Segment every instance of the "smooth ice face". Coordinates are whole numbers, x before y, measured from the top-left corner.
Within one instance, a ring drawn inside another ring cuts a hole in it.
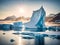
[[[38,27],[44,28],[45,26],[45,17],[46,13],[43,7],[41,7],[41,8],[40,12],[41,10],[40,15],[41,15],[39,20],[36,25]]]
[[[26,26],[24,27],[33,28],[37,28],[43,26],[41,27],[45,26],[44,21],[45,23],[45,13],[46,15],[44,8],[42,6],[39,10],[33,11],[33,12],[30,22],[23,24]]]

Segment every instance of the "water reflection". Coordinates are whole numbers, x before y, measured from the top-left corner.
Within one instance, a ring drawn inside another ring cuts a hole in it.
[[[60,45],[60,35],[58,34],[59,35],[51,34],[52,35],[48,34],[47,33],[47,32],[42,33],[44,32],[36,32],[37,29],[26,29],[26,30],[22,32],[21,29],[22,28],[13,28],[16,30],[11,31],[13,30],[9,31],[0,31],[0,45]],[[15,31],[19,29],[20,29],[19,31]],[[53,31],[52,33],[54,33]],[[30,32],[30,30],[31,30],[31,31]],[[32,30],[33,30],[33,31],[32,32]]]

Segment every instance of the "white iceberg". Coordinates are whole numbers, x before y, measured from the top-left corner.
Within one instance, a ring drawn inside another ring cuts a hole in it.
[[[34,10],[30,21],[31,22],[25,23],[24,24],[26,28],[36,28],[41,27],[45,27],[44,21],[45,23],[45,17],[46,13],[43,7],[41,7],[41,8],[35,11]]]

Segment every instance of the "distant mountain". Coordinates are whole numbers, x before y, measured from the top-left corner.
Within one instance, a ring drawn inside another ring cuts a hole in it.
[[[60,13],[59,13],[55,15],[56,16],[49,21],[52,22],[50,21],[56,22],[60,22]]]
[[[24,19],[23,15],[22,17],[20,17],[16,18],[16,22],[17,21]]]
[[[0,21],[4,21],[4,19],[0,19]]]
[[[55,14],[51,14],[47,16],[45,21],[48,22],[54,17],[55,17]]]
[[[20,21],[24,20],[25,21],[29,21],[30,19],[30,17],[26,17],[26,18],[22,16],[16,18],[16,16],[12,15],[14,16],[9,16],[4,19],[0,19],[0,21]]]
[[[6,17],[4,20],[15,20],[16,18],[17,17],[13,15],[13,16]]]
[[[46,17],[45,22],[49,22],[52,18],[53,17]]]
[[[50,14],[46,17],[55,17],[56,14]]]
[[[58,14],[50,14],[47,18],[46,16],[45,24],[48,26],[60,26],[60,13],[56,13]]]
[[[55,21],[60,22],[60,13],[56,14],[51,14],[47,17],[46,18],[46,22],[57,22]]]
[[[16,18],[16,21],[23,20],[27,20],[27,21],[31,19],[28,17],[26,18],[22,16],[23,17],[20,17]]]

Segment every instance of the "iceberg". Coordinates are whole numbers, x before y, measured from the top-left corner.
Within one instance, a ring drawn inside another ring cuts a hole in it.
[[[22,27],[23,23],[21,22],[14,22],[13,25],[15,27]]]
[[[45,17],[46,13],[43,7],[43,5],[41,8],[35,11],[34,10],[30,21],[31,22],[24,23],[25,27],[28,28],[38,28],[45,27],[45,23],[44,25],[45,21]]]

